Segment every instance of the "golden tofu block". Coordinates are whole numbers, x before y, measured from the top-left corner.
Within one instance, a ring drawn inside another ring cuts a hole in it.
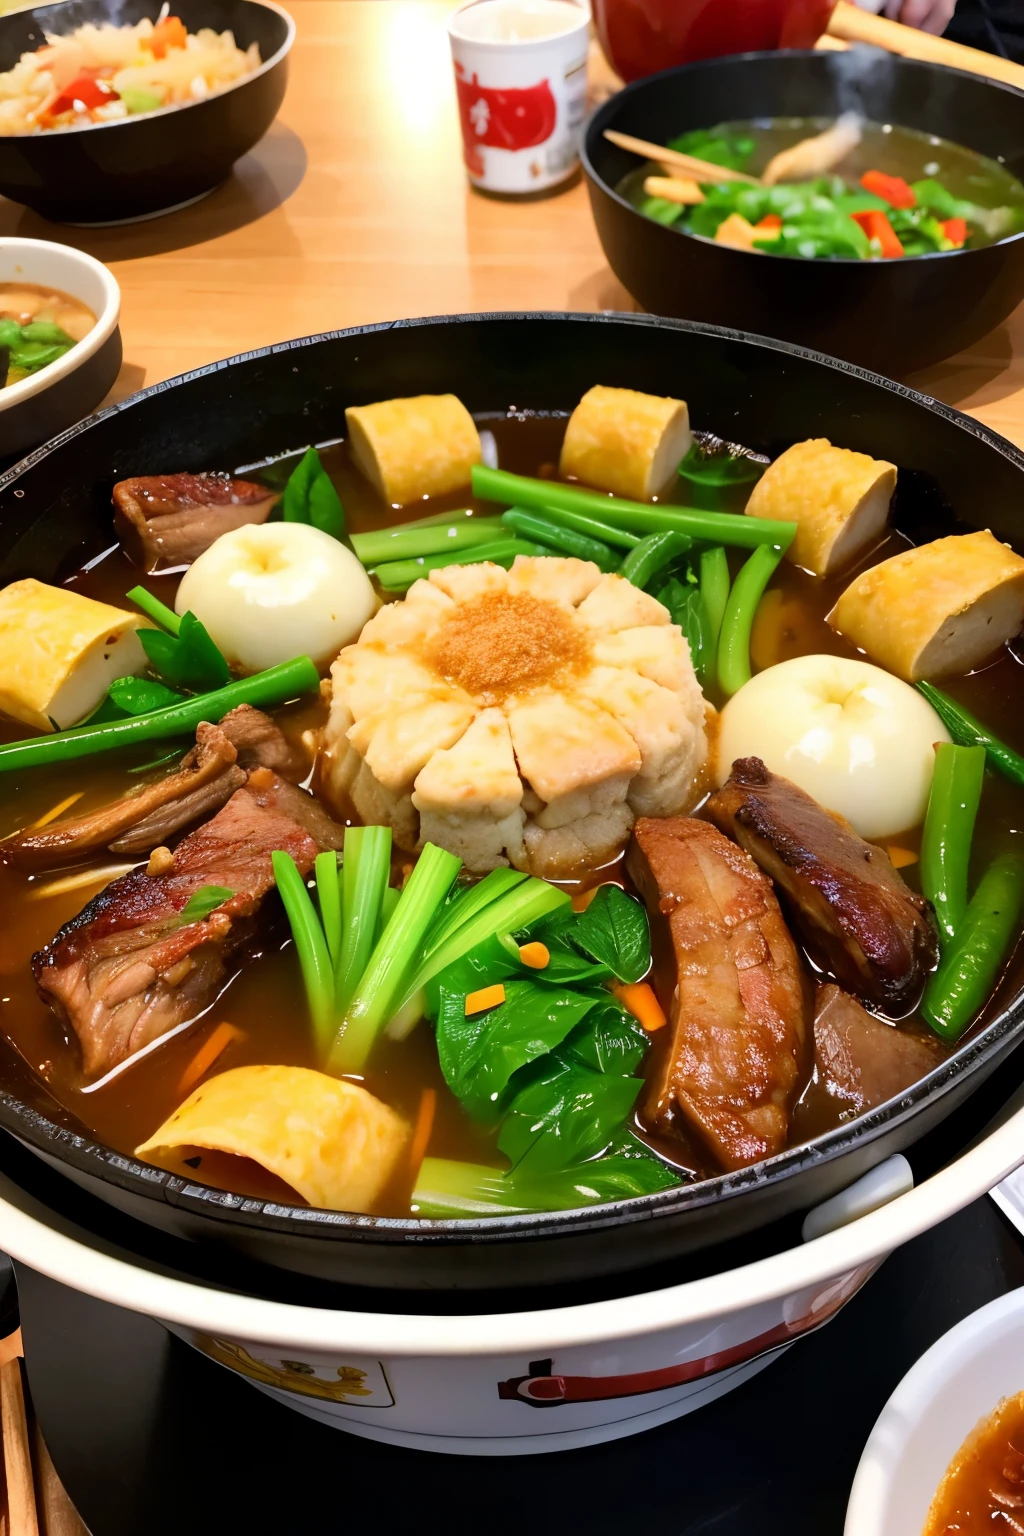
[[[469,486],[473,466],[481,461],[481,445],[477,428],[466,407],[452,394],[400,398],[345,410],[350,452],[357,466],[391,505],[399,506],[427,497],[445,495]]]
[[[250,1065],[229,1070],[203,1082],[147,1141],[136,1149],[136,1155],[145,1158],[155,1151],[183,1147],[205,1148],[250,1158],[292,1187],[313,1207],[367,1213],[386,1185],[407,1143],[409,1127],[395,1112],[358,1085],[307,1069],[275,1065]]]
[[[818,576],[829,576],[851,564],[879,541],[885,529],[897,474],[895,465],[851,450],[835,447],[825,439],[815,439],[793,445],[771,464],[753,490],[745,510],[749,516],[797,523],[797,533],[786,554],[790,562]]]
[[[29,578],[12,583],[0,592],[0,709],[18,720],[46,732],[78,723],[99,705],[113,680],[137,673],[146,666],[146,658],[136,632],[142,617],[110,606],[76,592]]]
[[[628,499],[645,500],[665,489],[692,443],[686,402],[625,389],[595,386],[585,394],[569,419],[561,453],[560,474]]]
[[[964,674],[984,662],[1024,627],[1024,560],[986,530],[966,535],[950,536],[903,552],[865,571],[850,584],[828,616],[828,624],[881,665],[908,682]]]

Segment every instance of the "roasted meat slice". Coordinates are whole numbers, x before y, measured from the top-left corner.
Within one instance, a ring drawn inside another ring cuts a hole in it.
[[[298,756],[273,719],[250,706],[241,705],[224,717],[219,726],[203,722],[197,729],[196,744],[174,772],[84,816],[65,818],[38,829],[25,829],[0,842],[0,855],[20,867],[36,870],[59,867],[108,847],[115,853],[144,854],[216,810],[246,781],[248,769],[268,766],[287,778],[299,770]]]
[[[793,917],[807,943],[843,986],[866,998],[900,1010],[913,1006],[938,955],[937,936],[927,903],[909,889],[881,848],[862,839],[845,821],[830,814],[794,783],[770,772],[759,758],[734,761],[729,780],[706,804],[706,815],[752,856],[790,901]]]
[[[857,1000],[830,983],[817,989],[814,1026],[815,1064],[818,1081],[832,1098],[841,1100],[858,1113],[875,1107],[900,1094],[924,1077],[944,1058],[938,1041],[890,1024],[868,1013]]]
[[[781,1151],[786,1144],[791,1106],[808,1073],[811,1029],[811,988],[770,884],[751,859],[707,822],[690,818],[639,819],[626,863],[647,901],[667,915],[677,974],[672,1037],[663,1067],[650,1086],[649,1113],[659,1125],[669,1124],[677,1107],[726,1169],[738,1169]]]
[[[33,971],[42,997],[69,1021],[80,1043],[84,1072],[91,1077],[105,1073],[135,1051],[206,1009],[228,977],[231,966],[255,935],[262,901],[274,884],[270,856],[275,849],[288,851],[305,874],[322,848],[341,848],[343,832],[310,797],[266,769],[255,769],[214,818],[187,837],[154,875],[141,867],[113,881],[33,957]],[[192,895],[206,886],[221,886],[234,893],[208,916],[184,922],[181,913]]]
[[[115,484],[113,491],[115,529],[130,559],[150,572],[159,567],[191,563],[222,534],[245,524],[265,522],[279,495],[260,484],[222,475],[181,473],[158,476],[132,478]]]

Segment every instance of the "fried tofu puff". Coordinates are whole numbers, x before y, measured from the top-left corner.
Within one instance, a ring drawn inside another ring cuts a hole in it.
[[[350,452],[358,467],[390,505],[400,506],[426,497],[444,495],[469,486],[473,466],[481,461],[482,450],[478,430],[466,407],[452,394],[399,398],[345,410]]]
[[[852,450],[835,447],[825,439],[815,439],[793,445],[769,466],[753,490],[745,510],[749,516],[797,523],[797,533],[786,554],[789,561],[819,577],[830,576],[852,563],[880,540],[886,526],[897,473],[895,465]]]
[[[147,660],[136,632],[142,616],[112,607],[74,591],[28,578],[10,583],[0,594],[0,709],[19,721],[47,732],[72,726],[87,716],[100,704],[113,680],[143,670]]]
[[[830,626],[884,667],[908,682],[965,674],[984,662],[1024,628],[1024,560],[986,530],[966,535],[953,535],[903,552],[863,572],[846,589],[826,619]]]
[[[350,803],[362,819],[390,824],[398,844],[411,850],[429,841],[454,851],[475,874],[506,864],[554,878],[597,868],[622,850],[636,814],[674,814],[695,804],[706,751],[704,705],[684,637],[662,605],[618,575],[603,575],[593,563],[553,557],[519,557],[509,572],[489,563],[446,568],[413,585],[404,601],[386,606],[333,664],[331,709],[322,742],[321,783],[340,810]]]
[[[247,1065],[223,1072],[203,1082],[135,1153],[152,1161],[152,1154],[185,1147],[209,1149],[249,1158],[291,1186],[313,1207],[360,1212],[372,1210],[408,1143],[409,1127],[394,1111],[357,1084],[304,1068],[275,1065]]]
[[[628,499],[645,500],[659,493],[671,479],[692,443],[687,404],[681,401],[625,389],[595,386],[584,395],[567,423],[559,467],[560,475]]]

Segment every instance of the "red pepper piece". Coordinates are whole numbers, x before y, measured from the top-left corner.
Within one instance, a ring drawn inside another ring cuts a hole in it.
[[[780,215],[776,213],[768,213],[753,226],[756,230],[767,232],[773,232],[780,231],[783,226],[783,221]]]
[[[163,59],[171,48],[185,48],[187,41],[187,31],[181,19],[176,16],[168,16],[156,24],[149,38],[143,39],[142,45],[152,52],[154,58]]]
[[[851,216],[865,232],[870,240],[878,240],[882,256],[886,258],[895,258],[904,256],[904,249],[887,216],[882,210],[875,209],[853,213]]]
[[[86,110],[91,110],[118,99],[118,93],[108,84],[95,78],[92,74],[83,73],[75,79],[50,103],[46,115],[53,119],[68,112],[78,110],[76,103]]]
[[[907,209],[916,206],[916,196],[911,187],[904,178],[890,175],[878,170],[870,170],[861,175],[860,182],[865,190],[884,199],[894,208]]]
[[[946,238],[958,247],[962,247],[966,242],[968,235],[968,227],[966,219],[955,217],[942,222],[942,228]]]

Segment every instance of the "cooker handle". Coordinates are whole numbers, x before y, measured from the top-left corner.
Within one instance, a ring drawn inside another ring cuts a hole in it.
[[[913,1189],[914,1179],[910,1164],[902,1154],[894,1154],[837,1194],[808,1211],[801,1226],[803,1241],[811,1241],[864,1216]]]

